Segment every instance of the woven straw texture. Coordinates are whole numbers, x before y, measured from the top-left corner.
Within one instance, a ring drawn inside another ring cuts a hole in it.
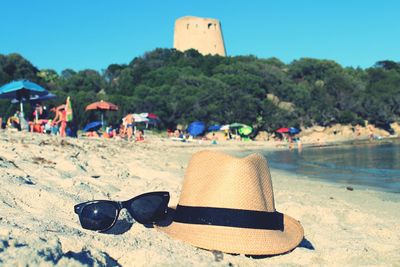
[[[178,205],[201,207],[207,207],[237,209],[271,212],[275,212],[274,198],[271,177],[267,161],[261,154],[253,154],[243,158],[236,158],[216,151],[202,151],[193,155],[187,168]],[[217,250],[229,253],[236,253],[252,255],[273,255],[287,252],[295,248],[303,238],[304,233],[301,224],[289,216],[284,215],[284,231],[275,230],[253,229],[221,226],[189,224],[173,222],[165,227],[159,227],[159,229],[175,238],[183,240],[197,247],[213,250]]]

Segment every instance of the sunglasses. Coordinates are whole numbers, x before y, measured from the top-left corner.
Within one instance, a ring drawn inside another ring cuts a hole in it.
[[[118,218],[120,211],[124,208],[126,208],[132,217],[138,222],[142,224],[151,224],[163,219],[167,211],[168,204],[170,197],[169,193],[164,191],[160,192],[151,192],[140,195],[126,201],[120,201],[98,200],[90,201],[75,205],[74,208],[75,213],[78,214],[81,225],[84,229],[92,230],[102,232],[108,230],[114,226]]]

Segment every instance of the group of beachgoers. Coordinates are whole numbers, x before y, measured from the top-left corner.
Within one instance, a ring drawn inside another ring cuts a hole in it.
[[[26,120],[24,114],[17,110],[14,115],[8,118],[5,123],[0,116],[0,124],[3,128],[12,128],[27,131],[34,133],[40,133],[58,135],[62,137],[77,137],[77,127],[73,120],[68,118],[68,103],[50,109],[55,115],[51,118],[47,108],[36,102],[30,121]],[[143,129],[137,129],[134,114],[130,113],[122,118],[122,124],[101,124],[89,129],[84,129],[82,136],[92,138],[109,138],[140,142],[145,141]],[[212,144],[216,144],[221,141],[237,140],[244,141],[250,140],[249,136],[242,136],[237,133],[235,134],[229,129],[210,132],[200,136],[194,137],[187,131],[180,129],[171,130],[167,128],[167,135],[174,141],[190,142],[196,139],[197,141],[210,140]],[[301,143],[299,137],[286,133],[275,133],[275,140],[286,141],[290,150],[296,146],[301,150]]]
[[[128,114],[122,119],[122,123],[120,125],[114,126],[110,123],[101,134],[98,130],[91,130],[86,132],[85,137],[101,137],[106,138],[123,139],[128,141],[132,141],[139,142],[144,141],[144,133],[143,129],[137,129],[134,118],[132,114]]]
[[[74,128],[72,123],[68,122],[67,117],[67,112],[64,105],[60,106],[56,108],[52,108],[49,110],[55,113],[54,118],[50,118],[47,107],[40,104],[41,103],[36,103],[33,113],[32,112],[31,120],[27,120],[24,113],[18,110],[4,122],[2,117],[0,117],[0,124],[2,129],[15,129],[19,131],[25,131],[50,134],[59,135],[63,137],[67,136],[76,137],[76,130],[74,133]]]
[[[55,114],[53,118],[48,112],[47,108],[39,103],[36,103],[34,110],[31,116],[31,120],[27,120],[24,113],[18,110],[11,116],[4,120],[0,117],[0,129],[14,129],[20,131],[28,131],[32,133],[38,133],[56,135],[63,137],[69,136],[70,137],[77,137],[77,128],[74,122],[68,120],[67,113],[65,105],[58,106],[50,109]],[[144,141],[144,130],[136,128],[133,114],[128,114],[122,119],[122,123],[120,125],[112,126],[111,124],[103,128],[103,132],[98,129],[92,129],[84,133],[83,136],[90,137],[97,137],[123,139],[130,141],[138,141],[136,142]]]
[[[206,141],[211,141],[212,144],[218,144],[219,142],[232,141],[248,141],[251,139],[247,136],[241,136],[232,132],[232,131],[228,129],[216,131],[207,132],[202,135],[198,136],[193,136],[187,131],[181,129],[174,129],[176,130],[167,129],[167,135],[171,140],[176,141],[186,142],[199,141],[197,142]]]

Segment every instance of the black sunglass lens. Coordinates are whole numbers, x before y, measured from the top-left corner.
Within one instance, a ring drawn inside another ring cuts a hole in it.
[[[100,230],[104,230],[108,228],[112,225],[116,218],[118,211],[116,207],[109,203],[94,203],[88,205],[84,207],[79,217],[82,227],[86,229],[98,231]]]
[[[136,220],[141,223],[149,223],[153,222],[161,216],[163,215],[166,208],[162,206],[164,202],[163,197],[158,195],[148,195],[135,199],[131,204],[131,208],[136,216],[137,216]]]

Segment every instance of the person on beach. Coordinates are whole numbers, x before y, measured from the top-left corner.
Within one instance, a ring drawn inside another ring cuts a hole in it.
[[[320,139],[321,138],[317,138],[317,145],[320,147],[325,146],[324,140]]]
[[[126,127],[126,133],[128,141],[130,141],[133,135],[134,131],[133,132],[134,127],[134,123],[135,121],[133,115],[134,114],[130,114],[126,115],[124,119],[125,119]]]
[[[174,137],[174,131],[169,128],[167,128],[167,136],[170,138]]]
[[[214,131],[212,134],[212,139],[211,137],[212,143],[213,144],[217,144],[218,137],[216,135]]]
[[[58,122],[60,115],[59,110],[55,107],[53,108],[52,109],[52,110],[55,114],[54,118],[52,120],[54,126],[56,126]]]
[[[96,132],[98,131],[88,131],[86,134],[87,137],[100,137],[100,135]]]
[[[43,133],[44,131],[44,127],[45,121],[44,121],[40,119],[39,120],[33,119],[35,120],[31,122],[28,122],[30,128],[30,132],[32,133],[34,132],[39,133]]]
[[[119,128],[116,137],[118,137],[120,139],[125,139],[126,135],[126,125],[123,123],[122,123]]]
[[[227,129],[224,131],[225,135],[227,141],[232,139],[232,134],[230,130]]]
[[[33,113],[34,119],[34,120],[39,121],[37,120],[41,119],[44,111],[43,107],[40,103],[36,103],[35,108]]]
[[[60,128],[60,135],[61,137],[65,137],[66,135],[67,119],[67,114],[65,109],[64,109],[59,112],[61,112],[60,115],[61,115],[60,118],[61,125]]]
[[[65,137],[66,136],[67,118],[67,114],[65,108],[59,108],[61,109],[56,109],[56,115],[54,119],[53,120],[53,125],[59,125],[60,123],[59,132],[59,133],[61,137]]]
[[[145,140],[143,134],[144,136],[144,134],[143,130],[139,129],[141,130],[137,130],[135,135],[136,137],[135,141],[137,142],[141,142]]]
[[[177,129],[174,131],[174,137],[177,138],[183,138],[183,133],[182,135],[181,130]]]
[[[112,138],[116,136],[116,131],[110,123],[108,127],[107,126],[103,134],[103,137],[106,138]]]
[[[3,117],[0,116],[0,129],[6,129],[6,123],[7,122],[3,121]]]
[[[46,121],[44,121],[42,120],[43,108],[40,104],[41,103],[36,103],[35,108],[32,114],[33,118],[31,119],[33,120],[28,122],[30,131],[32,133],[34,132],[39,133],[43,133],[44,131],[44,125]]]
[[[374,133],[373,129],[371,125],[368,125],[368,132],[369,138],[370,140],[374,139]]]
[[[21,131],[21,122],[20,118],[21,116],[19,111],[16,111],[15,114],[7,119],[7,124],[6,122],[7,127],[11,128],[15,128],[19,130],[17,131]]]
[[[297,143],[298,152],[301,152],[302,150],[302,143],[300,139],[301,138],[298,138],[296,139]]]
[[[293,141],[289,141],[289,142],[288,146],[289,150],[293,150],[294,149],[294,145]]]
[[[52,120],[51,119],[47,120],[47,121],[44,126],[44,133],[49,134],[53,133],[52,132]]]

